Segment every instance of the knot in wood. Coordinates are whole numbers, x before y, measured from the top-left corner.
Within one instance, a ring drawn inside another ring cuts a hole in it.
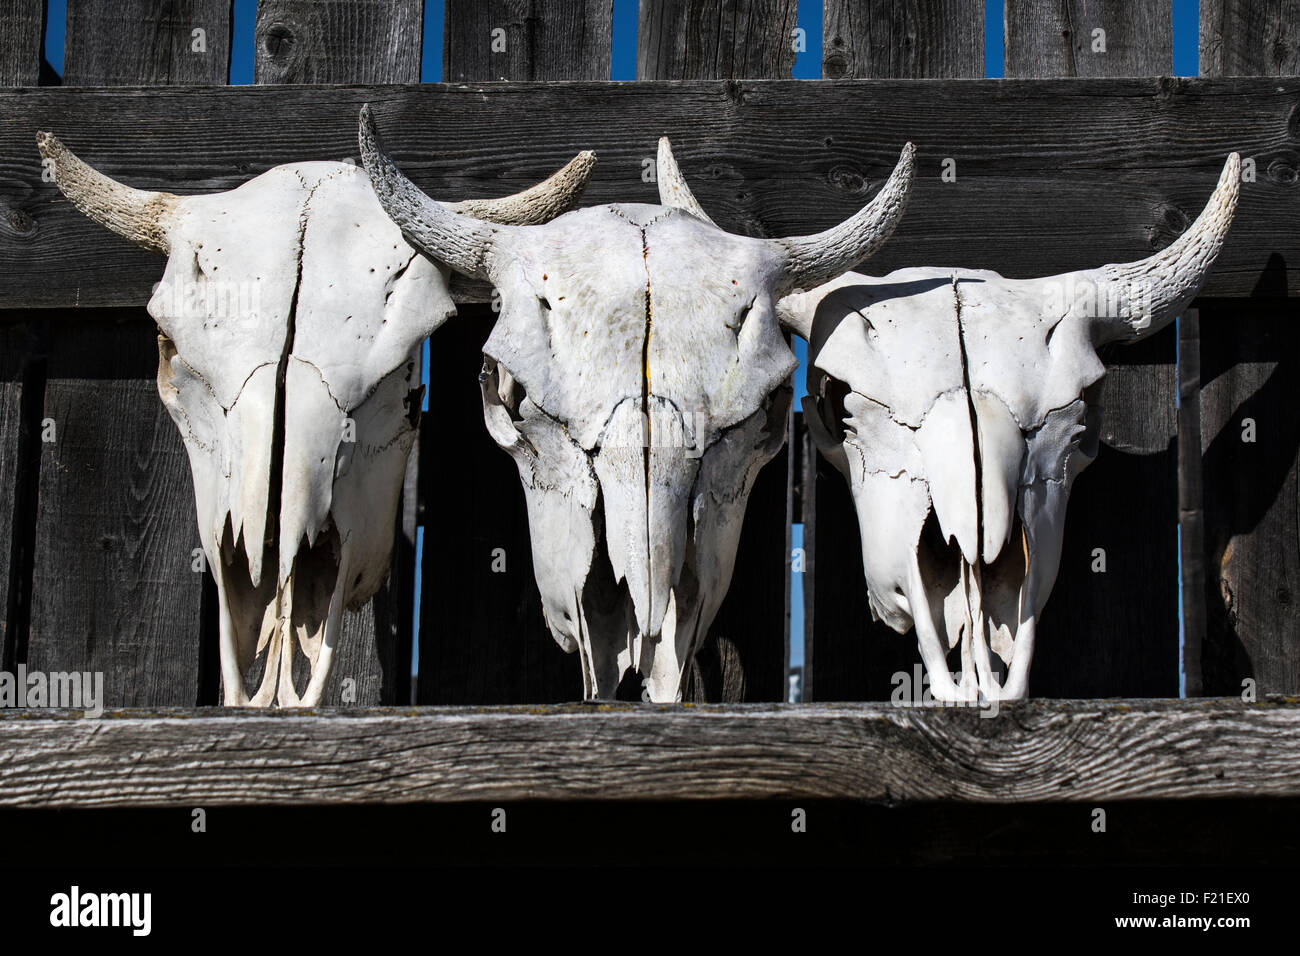
[[[1277,158],[1270,162],[1267,169],[1267,174],[1269,181],[1275,184],[1288,186],[1295,185],[1300,177],[1298,170],[1300,166],[1295,156]]]
[[[850,166],[842,164],[832,167],[828,174],[828,180],[837,190],[853,196],[859,196],[865,194],[868,189],[869,181],[862,173]]]
[[[834,79],[844,77],[848,71],[848,60],[844,55],[837,53],[833,53],[824,57],[823,62],[823,75],[829,79]]]
[[[26,211],[15,209],[10,211],[8,218],[9,224],[14,231],[20,234],[25,234],[30,232],[34,229],[35,223],[33,219]]]
[[[293,46],[296,42],[296,36],[291,26],[282,22],[276,22],[268,27],[263,38],[263,46],[269,56],[274,57],[284,57],[289,55]]]

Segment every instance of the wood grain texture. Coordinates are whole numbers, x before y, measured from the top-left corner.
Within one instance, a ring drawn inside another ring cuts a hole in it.
[[[259,0],[256,19],[254,74],[255,83],[412,83],[420,80],[423,28],[423,0]]]
[[[578,80],[609,80],[611,68],[613,0],[447,0],[444,19],[443,79],[449,82]]]
[[[1244,679],[1254,677],[1260,689],[1300,690],[1300,618],[1295,609],[1300,582],[1300,426],[1291,394],[1300,350],[1300,315],[1294,303],[1280,300],[1290,293],[1286,276],[1295,274],[1295,240],[1270,254],[1250,303],[1207,302],[1202,310],[1202,435],[1205,507],[1205,585],[1208,625],[1202,661],[1206,693],[1239,693]],[[1203,75],[1237,74],[1279,77],[1300,71],[1299,5],[1292,1],[1202,0],[1200,69]],[[1296,153],[1256,155],[1257,178],[1264,179]],[[1243,441],[1246,418],[1256,421],[1256,442]],[[1288,119],[1292,129],[1300,129],[1299,107]],[[1259,187],[1243,182],[1243,192]]]
[[[1009,78],[1166,76],[1172,73],[1172,8],[1169,0],[1005,0],[1005,76]],[[1096,31],[1104,31],[1104,53],[1099,47],[1103,39]]]
[[[0,669],[10,669],[19,658],[18,635],[23,630],[26,611],[19,608],[19,600],[25,600],[28,588],[25,576],[25,552],[29,545],[26,532],[28,504],[25,498],[31,437],[24,400],[33,401],[27,367],[35,359],[38,348],[33,337],[34,322],[8,321],[0,325]]]
[[[857,78],[979,78],[984,76],[984,6],[965,0],[827,0],[823,7],[822,76],[828,79]]]
[[[797,25],[798,0],[642,0],[639,6],[637,64],[637,80],[790,79],[795,59],[793,32]]]
[[[393,87],[349,88],[245,87],[205,90],[102,91],[45,89],[0,95],[6,122],[0,130],[0,306],[142,304],[158,274],[158,261],[91,223],[41,179],[33,138],[37,129],[52,129],[96,167],[135,186],[191,192],[230,188],[277,164],[355,154],[357,110],[370,100],[392,152],[418,185],[441,197],[497,196],[535,183],[584,148],[596,149],[600,159],[584,203],[654,199],[654,186],[641,181],[642,162],[666,133],[700,201],[724,227],[747,234],[794,235],[828,227],[856,211],[878,188],[907,140],[917,143],[919,174],[904,222],[869,265],[876,274],[920,261],[994,269],[1011,276],[1031,276],[1139,258],[1171,242],[1203,207],[1231,150],[1258,158],[1259,180],[1242,194],[1237,222],[1203,290],[1209,295],[1250,295],[1272,255],[1292,248],[1300,190],[1300,127],[1293,120],[1300,103],[1300,81],[1293,79],[1128,79],[1015,83],[996,80],[887,80],[816,84],[801,81]],[[957,183],[939,181],[940,162],[948,156],[958,163]],[[1300,271],[1277,274],[1283,288],[1300,295]]]
[[[918,802],[1043,803],[1153,799],[1275,797],[1300,795],[1300,701],[1273,697],[1257,704],[1217,699],[1189,701],[1031,701],[1003,708],[995,718],[982,718],[977,710],[885,705],[578,705],[525,708],[285,711],[121,712],[94,719],[48,711],[0,711],[1,806],[30,807],[281,805],[556,800],[834,799],[895,804]]]
[[[63,84],[77,86],[224,84],[228,80],[231,49],[232,0],[75,0],[67,8]]]
[[[1300,73],[1300,0],[1200,0],[1199,40],[1200,73],[1207,76],[1262,75],[1282,76]]]
[[[113,319],[62,323],[51,335],[42,420],[52,428],[52,441],[42,441],[27,666],[43,671],[103,671],[107,706],[191,706],[198,702],[202,574],[192,570],[192,550],[200,547],[188,460],[177,429],[159,399],[153,381],[157,366],[156,333],[151,323],[140,321],[137,310],[122,310]]]
[[[0,0],[0,87],[17,86],[37,86],[40,74],[45,5],[44,0]]]
[[[1182,638],[1180,659],[1183,695],[1190,697],[1200,696],[1203,691],[1202,659],[1207,625],[1205,593],[1204,528],[1204,507],[1200,394],[1201,386],[1201,346],[1199,309],[1190,308],[1177,319],[1179,397],[1178,412],[1179,550],[1181,579],[1180,598]]]
[[[1096,402],[1102,413],[1102,449],[1096,461],[1077,479],[1070,499],[1060,573],[1039,626],[1030,693],[1066,697],[1116,696],[1175,696],[1178,692],[1178,581],[1175,330],[1171,326],[1140,345],[1107,349],[1108,370]],[[1116,77],[1172,73],[1171,6],[1166,0],[1007,0],[1005,30],[1006,77]],[[1200,210],[1168,207],[1155,211],[1152,233],[1180,234]],[[1094,29],[1105,30],[1105,52],[1093,52]],[[1097,548],[1105,553],[1105,572],[1099,571]],[[1078,146],[1086,152],[1095,145],[1084,136]],[[1117,262],[1114,252],[1101,258]]]

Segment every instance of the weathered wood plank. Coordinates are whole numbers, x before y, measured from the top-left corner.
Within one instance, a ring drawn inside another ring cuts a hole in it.
[[[231,50],[232,0],[114,0],[110,3],[76,2],[68,4],[63,81],[65,85],[84,86],[224,84],[228,79]]]
[[[39,389],[30,389],[28,365],[35,359],[38,348],[33,338],[34,322],[6,322],[0,325],[0,670],[9,669],[19,658],[19,632],[23,630],[26,613],[17,606],[30,589],[25,577],[28,513],[26,494],[29,481],[28,461],[31,438],[24,399],[39,401]],[[30,395],[33,390],[38,392],[36,400]]]
[[[17,86],[36,86],[39,81],[45,7],[44,0],[0,0],[0,87]]]
[[[423,0],[259,0],[255,30],[254,78],[256,83],[410,83],[419,81],[423,30]]]
[[[198,702],[202,575],[192,570],[192,551],[200,546],[188,460],[179,434],[152,385],[157,367],[156,331],[132,309],[91,321],[61,323],[52,331],[42,418],[53,441],[42,440],[27,664],[34,671],[103,671],[107,706],[189,706]]]
[[[445,3],[443,65],[443,79],[450,82],[580,80],[609,80],[611,69],[613,0],[449,0]]]
[[[1300,616],[1294,611],[1300,588],[1300,426],[1292,392],[1300,346],[1300,315],[1292,302],[1283,308],[1276,298],[1289,294],[1287,261],[1295,248],[1294,240],[1269,255],[1253,294],[1272,303],[1205,303],[1201,313],[1202,354],[1201,403],[1205,507],[1205,590],[1208,622],[1202,662],[1206,693],[1240,693],[1244,679],[1253,678],[1260,690],[1300,691]],[[1245,74],[1279,76],[1300,71],[1300,35],[1295,32],[1300,6],[1291,0],[1264,3],[1241,0],[1201,0],[1201,74]],[[1257,176],[1262,180],[1285,170],[1293,177],[1297,159],[1291,152],[1257,156]],[[1300,129],[1300,107],[1289,118],[1292,130]],[[1247,441],[1247,418],[1255,422],[1255,441]],[[1257,190],[1257,184],[1243,183],[1243,192]]]
[[[795,58],[793,32],[797,24],[797,0],[642,0],[639,6],[637,66],[637,80],[701,80],[714,79],[791,78]]]
[[[961,0],[828,0],[823,5],[822,77],[829,79],[866,78],[979,78],[984,76],[984,5]]]
[[[1005,76],[1028,78],[1065,77],[1108,77],[1168,75],[1172,73],[1172,7],[1169,0],[1005,0]]]
[[[273,164],[354,155],[356,110],[372,100],[391,147],[418,184],[447,197],[499,195],[535,182],[586,146],[601,156],[587,203],[651,199],[655,188],[639,179],[659,135],[668,134],[700,200],[725,227],[752,234],[789,235],[823,228],[854,212],[889,171],[904,140],[917,142],[921,172],[904,222],[869,267],[876,273],[918,261],[947,262],[1026,276],[1139,257],[1170,241],[1203,206],[1230,150],[1259,158],[1259,181],[1243,193],[1237,223],[1204,289],[1208,295],[1249,295],[1272,254],[1291,248],[1300,190],[1289,156],[1300,148],[1300,127],[1291,121],[1300,98],[1300,79],[1128,80],[1077,81],[889,80],[817,84],[801,81],[459,86],[118,91],[39,90],[0,94],[0,217],[24,212],[23,228],[0,229],[0,306],[141,304],[158,275],[156,259],[95,227],[41,180],[33,133],[49,127],[102,169],[134,185],[190,192],[234,187]],[[936,171],[945,156],[957,161],[961,185],[941,182]],[[1278,276],[1287,290],[1300,295],[1300,269]]]
[[[1189,308],[1178,320],[1178,450],[1180,567],[1182,584],[1180,595],[1182,645],[1181,650],[1182,694],[1189,697],[1201,696],[1203,689],[1202,658],[1207,624],[1205,595],[1204,526],[1204,509],[1200,394],[1201,384],[1201,347],[1199,309]]]
[[[366,83],[419,82],[423,37],[423,0],[269,0],[258,5],[255,33],[255,84],[266,85],[330,82]],[[404,496],[399,508],[394,548],[394,563],[387,582],[368,604],[356,612],[345,610],[338,655],[325,697],[326,705],[353,704],[362,706],[407,701],[413,606],[413,575],[414,529],[404,534],[401,512],[415,509],[414,497]],[[305,684],[309,670],[305,659],[295,660],[295,680]],[[413,448],[411,468],[417,453]]]
[[[1200,72],[1204,76],[1289,75],[1300,73],[1300,32],[1295,28],[1300,22],[1300,0],[1200,0],[1199,28]]]
[[[107,713],[101,720],[48,711],[0,712],[0,760],[5,780],[0,805],[30,807],[281,805],[553,800],[624,801],[747,799],[832,799],[895,804],[916,802],[1045,803],[1150,799],[1275,797],[1300,795],[1300,702],[1273,697],[1254,705],[1232,700],[1025,701],[987,720],[972,708],[895,707],[890,705],[569,706],[520,708],[319,711],[313,713],[204,711]]]
[[[1178,695],[1178,583],[1175,330],[1171,327],[1138,346],[1108,350],[1108,369],[1097,402],[1102,414],[1102,448],[1095,463],[1076,481],[1069,505],[1066,535],[1057,582],[1039,626],[1030,693],[1069,697]],[[1007,77],[1116,77],[1172,73],[1171,7],[1167,0],[1009,0],[1006,7],[1005,58]],[[1200,209],[1154,209],[1149,236],[1180,233]],[[1118,260],[1114,251],[1100,255],[1099,262]]]

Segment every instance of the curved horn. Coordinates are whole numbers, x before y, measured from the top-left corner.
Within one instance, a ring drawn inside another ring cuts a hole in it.
[[[141,190],[126,186],[99,172],[81,160],[56,137],[48,132],[38,132],[35,139],[42,157],[53,161],[55,180],[63,194],[86,216],[115,233],[145,248],[166,254],[169,250],[169,233],[172,217],[181,198],[175,194]]]
[[[656,176],[661,205],[678,209],[712,225],[716,225],[699,204],[685,180],[675,160],[668,137],[661,137],[658,144],[658,152],[656,168]]]
[[[1227,159],[1216,189],[1198,218],[1181,236],[1166,248],[1144,259],[1128,263],[1112,264],[1074,274],[1064,281],[1095,283],[1098,342],[1120,339],[1136,341],[1161,329],[1191,302],[1205,279],[1222,245],[1233,219],[1240,192],[1241,166],[1239,154],[1234,152]]]
[[[367,103],[360,109],[359,142],[364,166],[381,204],[389,216],[418,247],[432,258],[471,278],[487,279],[487,255],[492,237],[500,230],[514,227],[492,225],[470,216],[457,214],[425,194],[400,171],[383,149]]]
[[[561,169],[540,183],[522,192],[498,199],[466,200],[445,205],[454,212],[497,223],[509,225],[527,225],[542,224],[576,207],[594,169],[596,161],[594,151],[582,151]]]
[[[910,142],[905,145],[893,173],[874,199],[853,216],[838,225],[815,235],[766,240],[785,258],[784,274],[778,289],[778,296],[796,289],[810,289],[840,275],[871,255],[891,234],[901,219],[913,181],[915,148]]]

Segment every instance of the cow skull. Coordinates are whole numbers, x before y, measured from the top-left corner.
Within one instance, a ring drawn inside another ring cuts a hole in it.
[[[1032,280],[1008,279],[989,271],[913,267],[879,278],[852,273],[780,303],[782,318],[809,340],[808,396],[804,401],[806,421],[822,452],[848,477],[860,525],[863,562],[872,613],[901,634],[914,625],[933,696],[944,701],[1011,700],[1025,697],[1037,626],[1058,571],[1067,501],[1073,479],[1096,456],[1099,424],[1095,401],[1105,369],[1095,350],[1106,341],[1135,342],[1166,326],[1194,297],[1222,245],[1237,203],[1241,162],[1233,153],[1204,212],[1177,242],[1144,260]],[[960,644],[960,680],[949,674],[948,654]]]
[[[775,306],[782,294],[829,280],[872,253],[886,239],[901,216],[913,175],[910,143],[880,194],[853,218],[818,235],[769,241],[728,234],[669,188],[676,170],[667,141],[660,142],[661,205],[613,204],[571,212],[543,226],[498,226],[449,213],[415,188],[387,158],[364,111],[361,153],[382,205],[418,246],[462,274],[491,282],[501,293],[501,315],[486,343],[482,383],[485,421],[492,436],[515,460],[525,490],[536,578],[550,631],[565,651],[580,653],[586,697],[613,698],[624,677],[637,674],[654,702],[680,699],[682,676],[717,611],[730,581],[747,499],[757,473],[785,441],[791,375],[796,363],[777,322]]]
[[[200,537],[219,591],[221,665],[226,705],[317,705],[325,690],[345,608],[359,609],[387,577],[398,497],[419,420],[420,390],[411,390],[417,344],[455,312],[448,285],[449,272],[414,250],[378,204],[364,171],[346,162],[306,162],[277,167],[226,193],[186,196],[132,189],[95,171],[48,133],[40,133],[37,146],[54,164],[57,185],[85,215],[141,246],[170,256],[148,307],[159,328],[158,392],[182,434],[192,469]],[[513,197],[448,205],[448,211],[511,224],[543,223],[576,203],[595,161],[585,152],[549,180]],[[310,676],[301,692],[292,678],[295,648],[310,665]]]

